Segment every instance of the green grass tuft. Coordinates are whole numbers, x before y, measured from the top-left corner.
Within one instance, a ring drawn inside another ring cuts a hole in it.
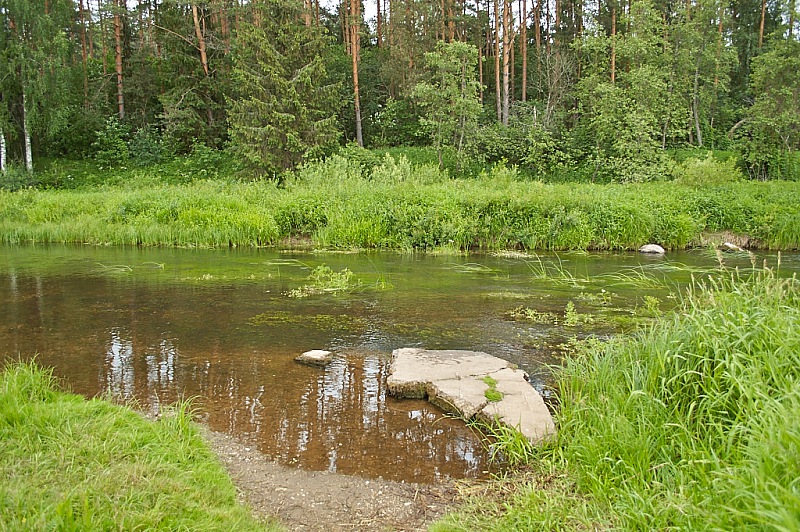
[[[769,271],[755,271],[747,279],[729,271],[707,279],[692,289],[679,312],[660,317],[651,327],[633,337],[590,343],[568,359],[557,375],[559,394],[558,437],[542,448],[528,451],[527,461],[535,460],[539,469],[555,471],[567,480],[548,485],[542,493],[538,480],[520,476],[507,498],[496,502],[492,530],[611,528],[627,530],[679,529],[684,530],[795,530],[800,528],[800,341],[800,283],[796,278],[781,279]],[[450,530],[482,528],[489,522],[469,510],[479,507],[486,513],[485,501],[446,518],[437,529]]]
[[[257,522],[246,509],[237,503],[235,488],[192,422],[189,404],[182,404],[165,413],[159,422],[150,421],[129,409],[98,399],[86,400],[78,396],[56,391],[56,382],[50,371],[38,368],[34,363],[8,365],[0,375],[0,468],[3,478],[0,488],[0,528],[11,530],[104,530],[112,529],[163,530],[252,530],[277,529],[270,525]]]

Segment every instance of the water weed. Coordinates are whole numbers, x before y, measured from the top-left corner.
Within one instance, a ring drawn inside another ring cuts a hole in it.
[[[289,297],[297,298],[301,298],[317,294],[343,292],[352,290],[360,284],[353,272],[346,268],[338,272],[334,271],[329,267],[325,265],[321,265],[314,268],[308,278],[311,283],[292,290],[288,293]]]

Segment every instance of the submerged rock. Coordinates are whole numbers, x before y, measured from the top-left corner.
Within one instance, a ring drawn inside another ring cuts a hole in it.
[[[648,244],[639,248],[639,253],[656,254],[665,254],[665,249],[659,245],[655,244]]]
[[[308,365],[323,367],[327,366],[333,359],[333,353],[325,350],[311,350],[304,353],[295,358],[296,362]]]
[[[412,348],[394,350],[387,384],[389,392],[393,395],[406,398],[426,398],[432,403],[447,412],[456,414],[468,419],[477,418],[490,423],[498,422],[515,428],[532,441],[538,441],[555,432],[553,420],[541,396],[526,380],[527,375],[506,361],[482,352],[451,350],[428,350]],[[489,401],[486,393],[490,388],[498,392],[499,400]]]

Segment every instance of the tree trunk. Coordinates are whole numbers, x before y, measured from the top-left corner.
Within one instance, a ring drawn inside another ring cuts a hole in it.
[[[612,19],[611,52],[611,83],[615,85],[616,69],[616,8],[614,5],[612,8]]]
[[[198,41],[198,47],[200,54],[201,63],[205,76],[209,76],[209,69],[206,50],[206,42],[199,22],[198,9],[196,3],[192,3],[192,14],[195,32],[196,37]]]
[[[82,64],[83,85],[84,91],[84,107],[89,108],[88,89],[88,74],[87,70],[88,58],[88,52],[86,34],[85,17],[84,0],[79,0],[80,18],[80,34],[81,42]]]
[[[353,18],[350,24],[350,34],[352,57],[354,92],[354,102],[355,118],[356,136],[357,144],[363,148],[363,142],[361,116],[360,106],[359,89],[358,69],[360,42],[359,34],[360,20],[360,0],[350,0],[350,11]]]
[[[504,3],[503,8],[503,91],[502,114],[502,124],[508,126],[510,99],[510,54],[511,50],[510,11],[510,5],[509,0],[503,0]]]
[[[32,173],[33,169],[32,154],[31,139],[29,125],[28,114],[27,99],[24,87],[23,90],[22,99],[23,105],[22,109],[23,113],[23,125],[24,145],[25,165],[27,173]]]
[[[537,83],[540,88],[541,84],[542,73],[541,66],[541,0],[537,0],[534,9],[534,33],[536,53]]]
[[[761,49],[763,44],[763,37],[765,24],[766,4],[766,0],[762,0],[760,25],[759,32],[758,48]]]
[[[521,13],[522,19],[520,25],[520,44],[522,56],[522,65],[521,96],[521,101],[526,103],[527,97],[527,51],[528,47],[527,38],[527,25],[528,17],[526,0],[522,0],[522,8]]]
[[[0,173],[5,173],[7,164],[6,161],[7,154],[6,149],[6,145],[4,133],[1,129],[0,132]]]
[[[104,77],[107,75],[107,56],[105,27],[103,13],[102,9],[101,0],[97,0],[98,10],[98,14],[100,29],[100,37],[102,60],[102,69]]]
[[[700,55],[698,55],[694,76],[693,91],[692,109],[697,138],[697,145],[702,148],[703,145],[703,140],[699,117],[699,79],[700,59]],[[702,50],[701,48],[700,54],[702,54]]]
[[[479,46],[478,50],[479,54],[478,58],[479,74],[479,99],[482,105],[484,100],[484,71],[483,52],[483,48]]]
[[[449,42],[453,42],[455,39],[455,18],[453,8],[453,0],[448,1],[448,22],[447,20]]]
[[[381,0],[377,0],[377,46],[382,47],[383,36],[382,9]]]
[[[117,84],[117,92],[118,114],[120,120],[124,120],[125,116],[123,82],[122,57],[122,23],[119,11],[124,8],[125,4],[124,0],[120,0],[115,10],[114,19],[115,41],[115,60]]]
[[[498,0],[494,0],[494,15],[495,19],[494,38],[494,51],[495,55],[494,59],[495,69],[496,109],[498,121],[502,121],[502,101],[500,77],[500,24]]]

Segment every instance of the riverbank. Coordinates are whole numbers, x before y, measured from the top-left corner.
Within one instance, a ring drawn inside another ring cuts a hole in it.
[[[109,180],[109,184],[70,190],[25,189],[13,192],[0,191],[0,243],[43,242],[192,247],[265,246],[303,242],[326,248],[379,248],[409,250],[556,250],[579,249],[612,250],[635,249],[646,243],[657,243],[670,250],[707,244],[707,233],[730,232],[751,248],[791,250],[800,247],[800,183],[736,181],[700,186],[669,182],[618,184],[552,184],[522,180],[513,170],[500,166],[476,179],[453,179],[431,166],[413,167],[403,158],[386,157],[381,164],[367,171],[355,161],[335,156],[322,163],[303,167],[280,184],[272,181],[240,182],[220,179],[171,184],[145,170],[125,181]]]
[[[798,493],[800,438],[800,346],[796,333],[800,324],[800,284],[795,278],[780,280],[766,270],[746,280],[727,270],[709,278],[688,295],[680,312],[668,315],[640,334],[603,343],[590,342],[571,357],[557,373],[559,406],[556,418],[559,432],[556,441],[529,454],[529,471],[491,482],[462,508],[435,526],[434,530],[680,529],[684,530],[795,529],[800,525],[800,500]]]
[[[111,529],[186,530],[280,530],[269,521],[257,522],[246,508],[237,503],[236,490],[217,459],[190,420],[190,414],[184,407],[165,413],[156,423],[129,409],[98,399],[86,400],[82,397],[57,391],[57,384],[51,373],[32,364],[14,364],[6,367],[0,376],[0,469],[4,473],[0,487],[0,521],[8,530],[88,530]]]

